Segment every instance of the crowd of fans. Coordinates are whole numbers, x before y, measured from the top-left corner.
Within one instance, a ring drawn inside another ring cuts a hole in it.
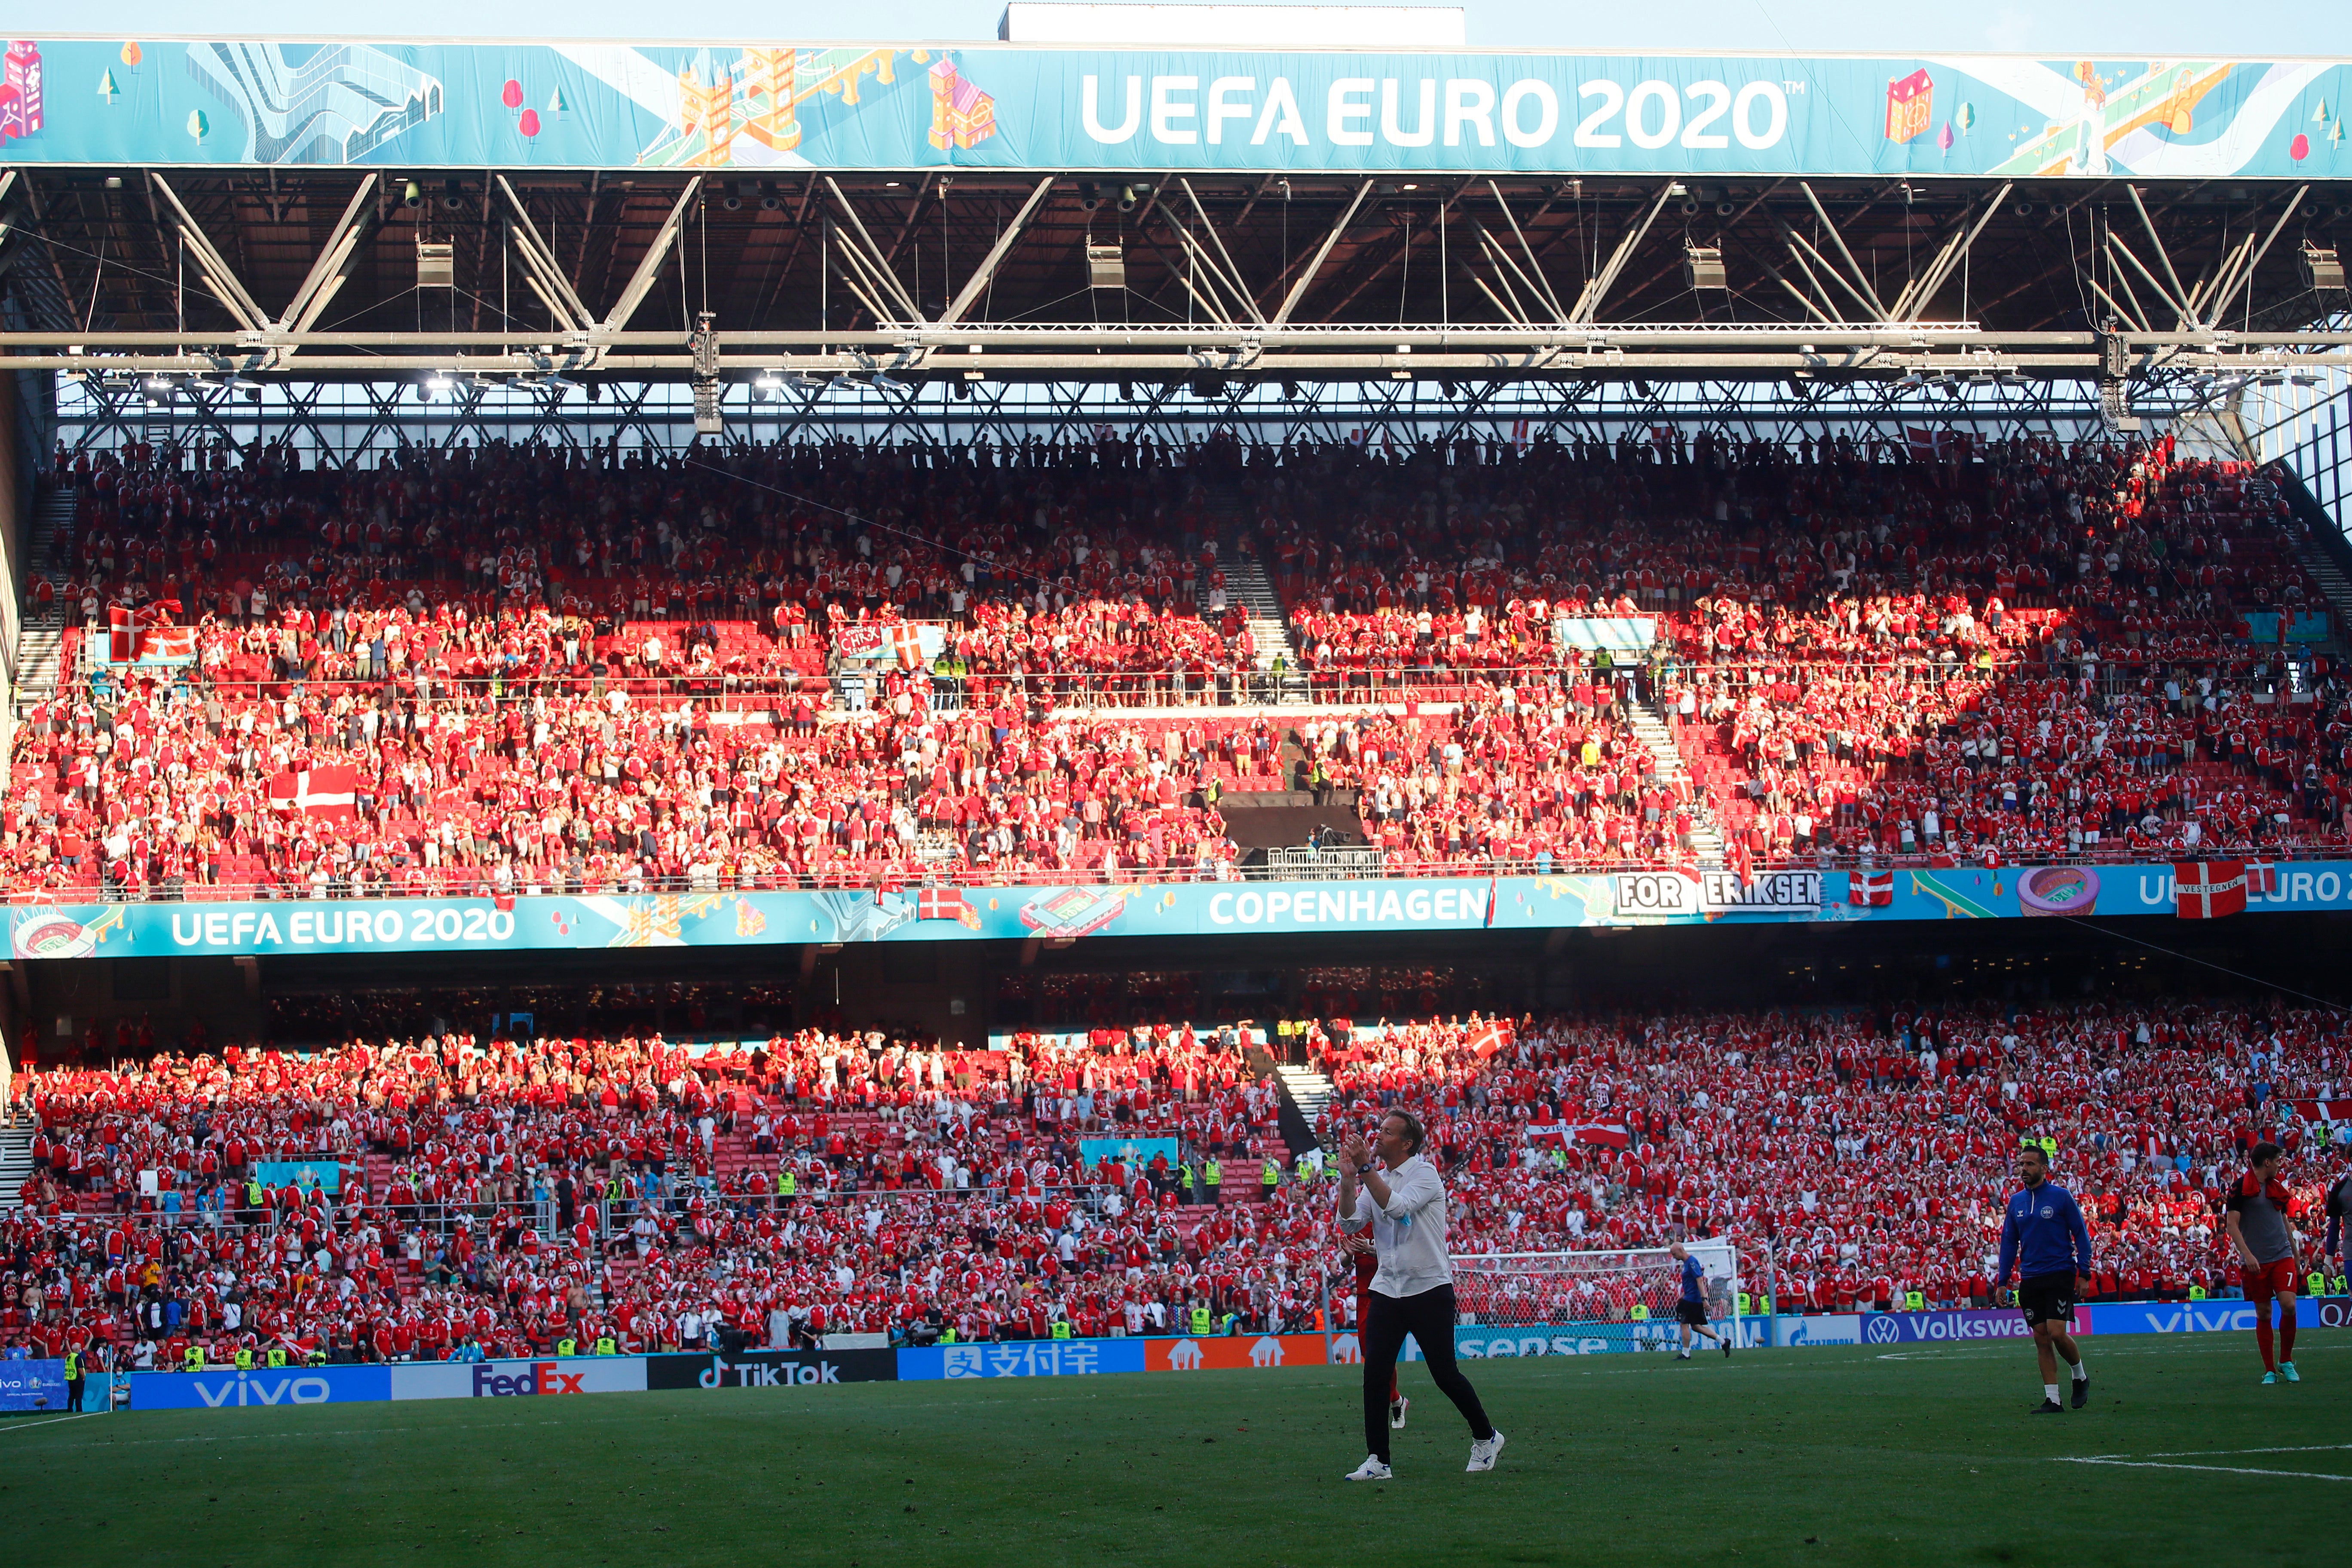
[[[2093,1300],[2225,1292],[2234,1277],[2219,1226],[2223,1194],[2256,1140],[2286,1146],[2294,1190],[2311,1201],[2352,1161],[2352,1128],[2306,1119],[2347,1094],[2342,1018],[2314,1010],[2182,1003],[1435,1019],[1361,1027],[1336,1018],[1257,1029],[1159,1026],[1011,1035],[990,1051],[943,1050],[923,1038],[807,1029],[755,1044],[683,1047],[656,1036],[530,1039],[452,1031],[302,1052],[192,1038],[182,1048],[25,1075],[12,1111],[33,1125],[37,1171],[0,1225],[0,1347],[99,1349],[126,1364],[173,1366],[273,1350],[301,1359],[653,1349],[865,1331],[909,1340],[1193,1330],[1201,1321],[1249,1331],[1348,1326],[1351,1293],[1318,1161],[1283,1142],[1284,1102],[1253,1047],[1301,1050],[1332,1079],[1323,1139],[1402,1107],[1423,1116],[1454,1202],[1449,1242],[1456,1254],[1656,1248],[1674,1239],[1727,1238],[1740,1258],[1742,1289],[1790,1310],[1987,1303],[2003,1194],[2021,1141],[2048,1141],[2094,1227]],[[1511,1304],[1547,1321],[1625,1320],[1664,1275],[1630,1266],[1564,1275]],[[333,1190],[266,1163],[303,1159],[335,1170]],[[2305,1215],[2309,1268],[2343,1271],[2317,1255],[2316,1206]]]
[[[1805,438],[1794,449],[1700,434],[1692,441],[1164,447],[1139,443],[902,450],[832,443],[670,453],[489,444],[310,468],[289,445],[59,452],[54,479],[77,495],[66,595],[76,638],[134,641],[185,626],[184,665],[91,663],[17,726],[0,831],[0,871],[18,900],[869,885],[924,876],[1204,879],[1238,871],[1218,799],[1234,789],[1307,788],[1352,802],[1387,868],[1580,868],[1688,859],[1695,825],[1717,824],[1737,865],[1913,855],[1991,860],[2341,847],[2351,713],[2333,664],[2281,639],[2320,604],[2275,487],[2243,466],[2178,458],[2170,446],[1989,442],[1962,462]],[[1297,671],[1260,655],[1223,580],[1234,550],[1264,559],[1288,609]],[[1664,709],[1688,771],[1662,764],[1633,724],[1637,701]],[[1649,620],[1647,651],[1585,648],[1576,626]],[[1278,692],[1326,707],[1243,708]]]

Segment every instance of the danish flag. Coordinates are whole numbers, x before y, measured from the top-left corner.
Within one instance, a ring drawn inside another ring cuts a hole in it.
[[[1894,887],[1894,873],[1890,870],[1859,870],[1850,875],[1850,903],[1858,906],[1891,906]]]
[[[2176,913],[2182,919],[2213,919],[2242,913],[2246,908],[2247,879],[2243,863],[2234,860],[2174,864]]]
[[[301,771],[278,773],[269,780],[268,795],[271,805],[281,812],[299,813],[317,818],[349,820],[356,817],[357,768],[347,763]]]
[[[955,888],[926,885],[919,889],[918,897],[918,921],[954,920],[973,931],[981,929],[981,920],[978,912],[965,898],[961,889]]]
[[[1485,1061],[1496,1055],[1511,1041],[1512,1032],[1509,1023],[1500,1020],[1485,1023],[1469,1036],[1467,1044],[1478,1058]]]
[[[900,668],[910,670],[919,668],[923,662],[919,626],[913,623],[900,622],[893,624],[890,629],[891,644]]]
[[[2280,889],[2280,879],[2277,863],[2268,858],[2244,861],[2247,897],[2276,898]]]

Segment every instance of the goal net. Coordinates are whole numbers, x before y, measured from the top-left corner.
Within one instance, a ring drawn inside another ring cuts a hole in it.
[[[1487,1356],[1671,1349],[1678,1342],[1679,1265],[1665,1248],[1458,1256],[1453,1259],[1462,1352]],[[1708,1320],[1720,1324],[1735,1317],[1740,1288],[1737,1256],[1727,1240],[1686,1242],[1686,1250],[1703,1267]]]

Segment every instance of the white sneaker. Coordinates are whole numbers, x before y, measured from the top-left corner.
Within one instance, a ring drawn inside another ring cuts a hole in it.
[[[1409,1397],[1401,1396],[1390,1403],[1389,1411],[1390,1426],[1394,1430],[1405,1429],[1407,1421],[1407,1413],[1410,1402]]]
[[[1346,1479],[1351,1481],[1376,1481],[1392,1479],[1392,1472],[1390,1465],[1381,1460],[1375,1456],[1369,1456],[1357,1469],[1346,1476]]]
[[[1496,1430],[1491,1437],[1484,1440],[1474,1440],[1465,1471],[1473,1473],[1492,1470],[1506,1442],[1505,1436]]]

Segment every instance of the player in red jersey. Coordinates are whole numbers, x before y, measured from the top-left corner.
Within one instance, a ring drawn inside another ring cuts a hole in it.
[[[1355,1269],[1356,1319],[1360,1341],[1370,1312],[1370,1284],[1378,1270],[1377,1248],[1368,1232],[1361,1236],[1342,1237],[1341,1244],[1343,1252],[1352,1257]],[[1400,1391],[1392,1367],[1389,1400],[1389,1415],[1391,1430],[1404,1429],[1410,1401]]]

